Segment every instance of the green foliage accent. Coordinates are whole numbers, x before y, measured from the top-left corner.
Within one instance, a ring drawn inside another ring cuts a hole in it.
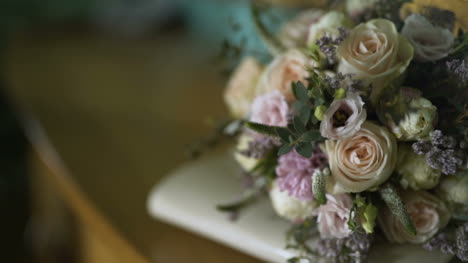
[[[315,201],[320,205],[325,204],[327,200],[326,197],[326,186],[327,178],[330,174],[330,170],[327,168],[323,170],[316,170],[312,178],[312,190]]]
[[[378,208],[373,204],[372,199],[373,199],[371,194],[367,194],[365,197],[360,194],[356,194],[353,201],[353,205],[350,212],[350,216],[348,222],[348,226],[350,230],[355,231],[364,230],[368,234],[373,233],[375,226],[375,222],[378,211]]]
[[[397,190],[390,184],[387,184],[379,190],[380,195],[383,200],[391,211],[393,215],[397,217],[404,228],[409,234],[416,235],[416,229],[411,219],[410,215],[409,215],[403,202],[398,194]]]
[[[450,53],[451,56],[459,56],[464,57],[468,51],[468,33],[466,33],[457,38],[457,41],[456,41],[458,44]]]
[[[242,197],[238,200],[234,202],[226,204],[216,205],[216,209],[222,212],[238,212],[242,209],[253,203],[256,199],[258,194],[258,191],[249,191],[245,193],[244,193]]]
[[[261,134],[267,135],[273,137],[279,137],[279,134],[285,134],[285,133],[287,129],[283,127],[271,126],[266,125],[258,123],[252,122],[246,122],[245,125],[248,128]]]
[[[310,260],[308,261],[313,262],[310,256],[316,255],[316,252],[307,244],[309,240],[311,240],[317,232],[316,218],[310,218],[305,220],[301,223],[292,225],[288,231],[286,237],[287,242],[286,249],[294,249],[298,250],[300,255],[296,258]],[[291,262],[299,262],[293,258]]]
[[[219,121],[209,120],[207,124],[213,127],[212,133],[188,145],[186,151],[188,157],[192,159],[198,158],[204,153],[209,150],[230,139],[232,139],[239,134],[240,131],[243,126],[243,121],[237,120],[227,120],[223,120]]]

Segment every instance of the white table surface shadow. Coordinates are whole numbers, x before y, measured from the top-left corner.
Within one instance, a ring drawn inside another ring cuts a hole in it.
[[[261,200],[243,211],[237,221],[230,221],[225,213],[221,213],[214,208],[217,204],[231,200],[240,193],[239,170],[230,153],[214,156],[207,156],[197,161],[188,163],[171,173],[153,189],[149,196],[147,206],[150,214],[160,220],[206,237],[268,262],[285,263],[287,259],[296,255],[294,250],[285,250],[285,234],[289,228],[289,223],[276,216],[267,198]],[[410,245],[404,246],[391,246],[378,243],[373,249],[369,262],[408,263],[420,262],[431,263],[441,263],[448,262],[450,258],[440,253],[430,253],[417,246]]]

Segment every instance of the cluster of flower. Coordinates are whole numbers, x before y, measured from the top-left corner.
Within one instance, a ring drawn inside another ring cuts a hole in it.
[[[375,228],[379,228],[389,242],[423,244],[427,249],[448,249],[441,244],[441,233],[448,225],[461,224],[458,243],[450,252],[467,261],[466,224],[451,219],[468,204],[467,134],[463,131],[467,126],[468,107],[450,105],[450,99],[438,94],[428,94],[416,81],[406,82],[418,68],[431,67],[446,73],[447,78],[457,79],[456,84],[441,78],[440,83],[458,86],[461,96],[466,96],[468,73],[465,58],[468,37],[458,25],[457,10],[440,10],[452,14],[453,21],[445,24],[451,28],[444,28],[439,21],[435,22],[424,11],[409,14],[407,6],[401,6],[401,29],[393,21],[379,18],[356,22],[357,17],[382,1],[347,1],[348,12],[317,10],[306,10],[282,28],[277,36],[283,52],[279,54],[265,67],[253,57],[246,57],[234,72],[227,86],[225,100],[233,116],[256,126],[249,126],[240,135],[236,158],[245,171],[253,173],[260,163],[271,163],[275,175],[265,189],[269,192],[272,204],[278,215],[296,223],[315,217],[321,238],[318,247],[318,254],[332,258],[361,261],[371,246]],[[438,125],[438,110],[450,106],[453,119],[443,120],[452,126]],[[261,162],[273,151],[279,151],[273,162]],[[312,137],[315,130],[319,138]]]

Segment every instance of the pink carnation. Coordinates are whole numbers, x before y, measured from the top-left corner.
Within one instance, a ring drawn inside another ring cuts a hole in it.
[[[278,91],[276,90],[272,92],[258,97],[253,101],[252,110],[251,121],[254,122],[272,126],[287,126],[288,122],[289,106],[284,96]]]
[[[316,169],[320,169],[324,167],[327,161],[326,155],[318,150],[309,158],[303,157],[294,150],[280,157],[278,161],[278,166],[276,167],[276,171],[278,178],[278,186],[281,191],[287,191],[289,195],[301,200],[313,200],[312,189],[312,176],[315,170]]]

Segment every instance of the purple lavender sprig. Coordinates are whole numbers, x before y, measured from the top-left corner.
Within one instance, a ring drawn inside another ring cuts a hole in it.
[[[317,252],[320,256],[325,257],[331,259],[331,262],[336,263],[363,262],[367,259],[371,246],[373,242],[374,236],[366,234],[364,231],[354,231],[350,236],[342,239],[320,239],[317,246]]]
[[[337,46],[341,44],[344,40],[347,37],[348,33],[347,29],[343,27],[338,27],[339,35],[335,38],[334,38],[327,33],[316,41],[316,44],[319,48],[323,54],[325,54],[328,60],[329,64],[335,64],[336,62],[336,52]]]
[[[413,144],[413,149],[416,154],[421,155],[425,155],[427,164],[431,167],[435,169],[441,170],[443,174],[452,175],[456,174],[457,170],[462,166],[466,157],[464,153],[457,148],[459,145],[454,137],[450,136],[444,136],[440,130],[434,130],[430,136],[430,140],[427,141],[421,140]]]
[[[458,257],[461,261],[468,262],[468,223],[465,223],[457,227],[453,232],[453,229],[443,231],[435,236],[423,245],[423,248],[429,251],[434,251],[438,250],[445,254],[453,255]]]
[[[279,143],[273,138],[265,136],[260,136],[262,137],[257,138],[249,143],[247,149],[243,151],[239,152],[243,155],[250,158],[260,159],[264,157]]]

